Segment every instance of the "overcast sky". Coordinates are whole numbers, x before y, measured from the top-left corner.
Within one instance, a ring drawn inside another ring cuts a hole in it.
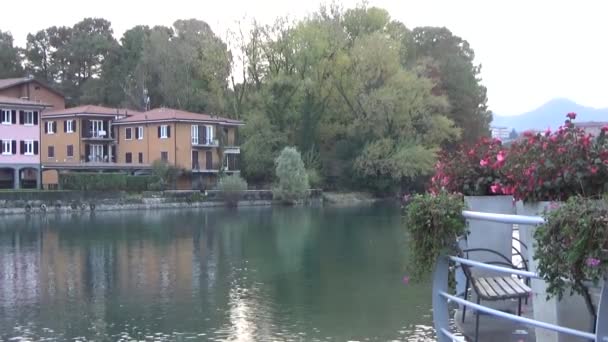
[[[410,28],[418,26],[444,26],[468,41],[475,51],[477,62],[483,65],[482,73],[483,83],[488,87],[489,106],[495,113],[504,115],[517,114],[534,109],[552,98],[565,97],[590,107],[608,107],[608,2],[600,0],[513,0],[509,1],[467,0],[370,0],[367,4],[387,9],[393,18],[403,22]],[[255,18],[262,23],[271,23],[276,16],[302,17],[316,10],[320,5],[329,2],[322,0],[172,0],[166,1],[120,0],[87,1],[77,0],[31,0],[25,3],[18,1],[2,1],[3,13],[0,30],[12,32],[18,45],[24,46],[27,33],[55,25],[70,26],[85,17],[102,17],[111,21],[117,39],[129,28],[138,24],[170,26],[176,19],[196,18],[208,22],[220,37],[238,20]],[[336,2],[347,8],[356,6],[360,0],[344,0]]]

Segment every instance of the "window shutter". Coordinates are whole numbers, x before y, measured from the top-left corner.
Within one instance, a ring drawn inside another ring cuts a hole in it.
[[[55,121],[53,121],[53,131],[54,133],[57,132],[57,122]]]
[[[20,142],[20,154],[23,155],[25,151],[25,143],[22,139]]]
[[[22,110],[20,110],[19,113],[19,123],[23,125],[24,124],[25,124],[24,116],[25,112]]]
[[[161,136],[161,126],[158,126],[158,138],[162,137]]]
[[[33,114],[33,121],[34,125],[38,125],[38,116],[39,112],[38,111],[34,111]]]
[[[199,126],[198,125],[199,133],[200,135],[202,131],[202,140],[203,144],[207,144],[207,135],[206,126],[201,126],[203,125]]]
[[[48,132],[48,123],[46,122],[44,122],[44,131],[46,135]]]
[[[88,120],[82,120],[82,125],[81,136],[84,138],[89,137],[90,133],[89,122]],[[88,152],[87,155],[88,157]]]
[[[103,147],[103,155],[105,159],[105,156],[108,156],[108,145],[104,144]]]
[[[73,132],[76,132],[76,120],[72,120],[72,128]]]
[[[12,110],[11,120],[12,124],[16,124],[16,114],[17,114],[16,110]]]
[[[87,161],[91,161],[89,160],[90,150],[90,146],[89,144],[85,144],[85,160]]]
[[[171,137],[171,126],[169,125],[167,125],[167,136],[168,138]]]
[[[63,129],[64,133],[67,132],[67,124],[68,120],[64,120],[63,123]]]
[[[15,155],[16,153],[17,147],[16,140],[12,140],[11,144],[12,154]]]
[[[39,153],[39,143],[38,141],[34,141],[34,155],[38,155]]]
[[[135,127],[135,135],[136,139],[139,139],[140,138],[139,133],[139,127]]]
[[[103,129],[106,133],[106,137],[109,137],[110,136],[109,131],[108,121],[106,120],[105,119],[102,123]]]

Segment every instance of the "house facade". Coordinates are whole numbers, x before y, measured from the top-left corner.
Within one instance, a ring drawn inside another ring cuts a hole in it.
[[[46,104],[50,110],[59,110],[65,108],[65,100],[63,94],[46,85],[41,82],[29,77],[0,79],[0,96],[38,102]]]
[[[0,165],[0,189],[39,188],[41,183],[40,178],[40,153],[41,149],[40,134],[40,122],[41,114],[49,105],[44,103],[0,95],[0,138],[1,142]]]
[[[117,142],[112,125],[116,120],[140,113],[132,110],[88,105],[44,112],[41,117],[41,138],[42,148],[40,152],[40,159],[43,171],[42,180],[46,188],[53,187],[58,184],[58,172],[64,171],[91,170],[112,170],[119,167],[116,162],[117,150]]]
[[[157,108],[144,113],[120,119],[113,124],[118,143],[117,163],[135,165],[150,165],[157,160],[165,161],[185,171],[183,175],[179,178],[177,186],[181,189],[206,189],[215,185],[219,172],[230,173],[239,172],[239,164],[240,150],[238,142],[238,127],[244,124],[240,121],[204,114],[189,112],[167,108]]]

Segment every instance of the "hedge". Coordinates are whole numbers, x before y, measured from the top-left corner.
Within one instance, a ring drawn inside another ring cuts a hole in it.
[[[148,185],[156,180],[153,176],[132,176],[122,173],[80,173],[72,173],[60,174],[59,178],[59,182],[61,189],[66,190],[95,191],[123,191],[138,192],[148,190]]]

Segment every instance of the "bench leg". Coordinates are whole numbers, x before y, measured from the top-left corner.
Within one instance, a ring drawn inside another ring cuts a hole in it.
[[[522,298],[520,298],[522,297],[518,298],[518,316],[521,316],[522,310]]]
[[[468,292],[469,282],[468,277],[465,282],[465,289],[464,296],[464,300],[467,300],[468,296]],[[465,321],[466,311],[467,307],[466,305],[463,306],[462,323],[466,322]]]
[[[481,312],[477,310],[476,313],[476,320],[475,337],[475,342],[478,342],[479,332],[479,321]],[[479,296],[477,296],[477,304],[480,304],[480,300],[481,301]]]

